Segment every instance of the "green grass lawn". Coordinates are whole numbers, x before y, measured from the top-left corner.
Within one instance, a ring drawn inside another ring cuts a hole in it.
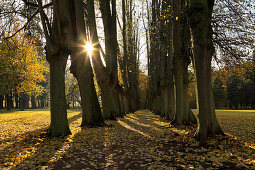
[[[238,137],[243,140],[250,143],[255,144],[255,110],[216,110],[216,115],[219,122],[224,132],[234,136]],[[196,115],[198,111],[195,109],[193,111]]]

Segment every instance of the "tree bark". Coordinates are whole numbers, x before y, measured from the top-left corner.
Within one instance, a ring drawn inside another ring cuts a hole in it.
[[[65,136],[71,133],[69,127],[67,117],[67,113],[65,93],[65,69],[68,56],[70,52],[67,49],[68,35],[67,31],[68,25],[66,15],[66,7],[62,0],[53,0],[53,21],[51,25],[49,24],[47,16],[43,10],[42,4],[42,0],[37,0],[38,4],[39,11],[44,32],[46,41],[46,57],[50,65],[50,101],[51,121],[50,126],[48,130],[49,137],[54,137]]]
[[[81,126],[95,126],[102,125],[104,122],[101,111],[96,92],[94,84],[93,73],[90,61],[89,54],[85,51],[83,49],[84,40],[87,38],[85,25],[83,5],[83,0],[74,1],[74,10],[70,12],[71,16],[69,17],[71,18],[70,22],[75,21],[75,30],[70,30],[74,32],[72,36],[75,42],[71,46],[71,50],[72,52],[71,57],[72,63],[71,67],[71,71],[76,78],[79,86],[81,98],[81,104],[83,113],[82,116],[82,121]],[[81,44],[78,47],[77,44]]]
[[[23,111],[24,111],[25,107],[25,95],[23,91],[20,95],[19,102],[20,110]]]
[[[198,132],[197,134],[200,139],[201,144],[205,144],[207,141],[207,136],[219,134],[224,134],[217,120],[215,112],[213,94],[212,90],[211,75],[211,62],[212,56],[214,52],[212,41],[212,28],[211,24],[212,12],[214,4],[214,0],[191,0],[188,15],[188,19],[190,27],[192,40],[192,47],[194,58],[194,63],[196,71],[198,92],[199,114],[198,113],[199,120]]]
[[[28,94],[25,94],[25,109],[28,109],[29,108],[29,104],[30,98]]]
[[[117,90],[118,85],[117,72],[117,45],[116,41],[117,41],[114,28],[117,27],[113,24],[117,24],[113,21],[111,21],[111,17],[114,20],[115,15],[111,16],[110,7],[110,1],[103,1],[105,0],[100,1],[100,9],[102,13],[104,26],[105,30],[105,34],[106,42],[105,40],[106,50],[106,68],[103,64],[100,55],[100,46],[97,31],[95,19],[94,0],[88,0],[87,2],[88,20],[90,31],[91,40],[93,45],[95,49],[92,56],[93,67],[95,71],[97,80],[101,90],[102,103],[103,109],[103,115],[104,119],[110,119],[115,120],[117,116],[122,116],[120,105],[120,101],[119,94]],[[111,25],[114,29],[112,31]],[[113,11],[114,9],[117,7],[113,7]]]
[[[13,102],[12,95],[9,94],[7,95],[6,96],[7,110],[9,110],[13,109]]]
[[[3,106],[4,96],[2,95],[0,95],[0,109],[1,109],[5,108]]]
[[[184,112],[184,95],[183,97],[184,91],[184,65],[183,46],[183,39],[182,34],[183,28],[181,27],[182,25],[182,17],[183,19],[182,10],[182,0],[176,0],[178,1],[173,1],[173,19],[173,33],[174,31],[173,38],[173,43],[174,51],[173,49],[174,63],[174,76],[175,80],[176,98],[176,114],[175,119],[173,123],[177,125],[181,125],[183,124]]]
[[[62,51],[61,51],[56,55],[58,56],[48,56],[46,57],[51,59],[49,60],[50,66],[50,91],[51,101],[50,105],[51,117],[51,121],[49,131],[48,129],[49,136],[54,137],[65,136],[71,133],[68,125],[67,114],[66,102],[65,93],[65,69],[68,55],[69,54]]]
[[[19,107],[19,95],[17,94],[15,94],[15,108],[18,109]]]
[[[32,109],[36,109],[36,103],[35,96],[31,96],[31,107]]]
[[[197,120],[194,114],[190,108],[188,98],[188,89],[189,85],[188,74],[188,65],[190,64],[186,63],[186,65],[184,67],[184,84],[183,88],[184,88],[183,92],[184,92],[183,96],[184,104],[184,114],[183,121],[185,125],[192,125],[197,124]]]

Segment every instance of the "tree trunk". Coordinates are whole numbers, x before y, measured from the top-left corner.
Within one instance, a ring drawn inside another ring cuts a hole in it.
[[[23,91],[20,95],[19,102],[21,112],[22,111],[24,111],[25,107],[25,95]]]
[[[103,110],[104,116],[103,114],[105,120],[109,119],[110,120],[116,120],[116,117],[118,113],[117,112],[116,110],[115,112],[115,105],[117,105],[117,103],[115,99],[114,98],[115,94],[114,93],[114,87],[113,89],[112,85],[108,84],[101,84],[101,85],[102,101]]]
[[[71,133],[68,125],[67,114],[66,102],[65,93],[65,70],[68,54],[62,51],[59,51],[58,56],[50,56],[46,57],[51,59],[49,60],[50,66],[50,91],[51,101],[50,105],[51,117],[51,121],[49,131],[48,129],[49,136],[54,137],[65,136]]]
[[[106,68],[103,64],[100,55],[100,45],[97,43],[99,42],[96,25],[95,19],[94,0],[88,0],[87,2],[88,20],[90,32],[91,39],[95,49],[93,52],[92,59],[93,63],[93,67],[95,71],[97,80],[101,90],[102,103],[103,111],[103,115],[104,119],[111,119],[115,120],[117,116],[121,116],[120,107],[120,99],[119,94],[117,89],[118,85],[117,70],[117,52],[115,48],[117,48],[117,41],[115,33],[115,26],[110,24],[117,24],[113,21],[114,19],[114,11],[111,17],[110,6],[110,1],[100,1],[100,9],[102,13],[103,17],[104,28],[106,41],[105,40],[106,50]],[[112,10],[116,9],[114,6]],[[110,28],[114,26],[114,29]]]
[[[35,96],[31,96],[31,107],[32,109],[36,109],[36,103]]]
[[[189,85],[188,78],[188,63],[186,63],[186,66],[184,68],[184,89],[183,93],[184,92],[183,96],[184,100],[184,119],[183,121],[185,125],[190,125],[197,124],[197,120],[194,114],[190,108],[189,102],[188,99],[188,89]]]
[[[19,107],[19,98],[18,94],[15,94],[15,108],[18,109]]]
[[[171,11],[173,7],[172,2],[167,0],[163,0],[162,3],[162,15],[166,17],[162,18],[161,19],[161,30],[162,32],[166,32],[166,35],[162,34],[160,34],[160,41],[162,42],[161,59],[160,76],[160,80],[162,108],[162,115],[167,119],[172,121],[174,118],[176,114],[175,107],[175,91],[174,87],[173,62],[173,25],[172,20]]]
[[[12,95],[6,95],[7,111],[8,110],[14,109],[13,108],[13,102]]]
[[[213,0],[191,0],[188,14],[188,18],[191,32],[192,42],[192,47],[194,58],[194,63],[196,71],[197,81],[198,96],[199,110],[199,115],[198,113],[199,121],[198,132],[197,134],[200,139],[201,144],[205,144],[207,141],[207,136],[211,135],[213,136],[217,134],[224,134],[216,118],[212,88],[211,79],[211,61],[213,53],[214,53],[212,41],[212,32],[211,21],[212,13],[214,2]]]
[[[178,125],[182,125],[183,124],[184,116],[184,107],[185,109],[184,102],[184,95],[183,97],[184,91],[184,81],[182,69],[181,67],[178,71],[175,72],[175,81],[176,97],[176,114],[174,124]]]
[[[30,98],[28,94],[25,94],[25,109],[28,109],[29,107],[29,102]]]
[[[184,28],[182,28],[183,17],[182,14],[182,0],[176,0],[178,1],[173,1],[173,12],[174,10],[173,17],[174,18],[173,25],[173,33],[174,31],[173,38],[173,43],[174,51],[173,49],[174,55],[173,53],[174,59],[174,76],[175,80],[176,98],[176,114],[175,119],[173,123],[177,125],[181,125],[183,124],[184,112],[185,105],[184,104],[184,95],[183,97],[184,91],[184,54],[183,50],[184,46],[183,41],[184,37],[182,37],[182,31],[184,31]]]
[[[2,95],[0,95],[0,109],[1,109],[5,108],[3,106],[4,96]]]
[[[80,91],[81,99],[81,104],[83,113],[82,116],[82,121],[81,126],[95,126],[102,125],[104,122],[101,111],[96,92],[94,84],[92,69],[90,64],[89,57],[87,56],[82,56],[84,57],[79,59],[83,59],[85,57],[85,61],[84,66],[80,68],[79,72],[74,74],[74,75],[77,79]],[[71,65],[75,67],[74,69],[79,68],[76,63],[76,67],[73,65]]]
[[[52,24],[49,23],[49,19],[45,13],[42,6],[42,0],[37,0],[38,4],[39,14],[40,12],[41,21],[45,36],[46,44],[46,57],[50,65],[50,101],[51,121],[50,126],[48,132],[50,137],[54,137],[65,136],[71,133],[68,125],[65,92],[65,69],[67,61],[68,55],[71,53],[68,49],[68,41],[70,40],[68,36],[68,26],[72,24],[67,21],[67,15],[66,11],[71,6],[66,5],[66,1],[60,0],[54,0],[53,5],[53,20]]]
[[[166,114],[166,118],[169,120],[173,120],[176,113],[175,102],[176,102],[175,99],[175,92],[173,82],[171,86],[166,89],[166,97],[164,97],[168,99],[164,101],[168,103],[164,104],[166,105],[165,110]]]
[[[75,11],[74,15],[72,20],[75,20],[76,27],[73,35],[75,42],[72,46],[72,53],[71,58],[72,62],[71,71],[77,79],[79,87],[81,98],[81,104],[83,113],[82,116],[82,121],[81,126],[95,126],[102,125],[104,122],[101,111],[96,92],[94,84],[93,73],[90,61],[89,54],[85,51],[83,51],[83,46],[78,46],[75,44],[83,44],[87,36],[86,33],[85,22],[84,18],[83,1],[79,0],[74,2],[74,11],[70,11],[70,14]]]

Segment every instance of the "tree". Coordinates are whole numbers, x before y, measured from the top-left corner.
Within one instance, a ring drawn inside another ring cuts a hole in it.
[[[184,11],[186,11],[185,1],[174,1],[173,4],[173,29],[174,33],[173,38],[173,47],[174,55],[173,53],[174,61],[174,75],[176,94],[176,114],[175,119],[173,123],[178,125],[187,124],[196,124],[197,122],[195,117],[192,111],[190,110],[188,100],[188,67],[191,61],[190,59],[191,55],[189,47],[190,37],[190,33],[188,27],[187,22]]]
[[[2,63],[0,67],[1,73],[0,78],[1,76],[1,83],[0,94],[6,94],[6,97],[8,105],[7,109],[13,108],[13,99],[15,95],[15,99],[16,107],[24,110],[25,95],[33,95],[35,96],[40,95],[44,92],[44,88],[39,84],[46,80],[44,75],[47,71],[46,66],[45,68],[44,61],[38,56],[37,47],[33,43],[34,39],[23,34],[20,33],[10,39],[3,40],[0,44],[0,62]],[[22,100],[18,101],[17,99],[20,94]],[[12,31],[15,32],[15,30]]]
[[[188,124],[192,124],[196,123],[196,119],[189,107],[188,94],[188,67],[190,63],[190,51],[189,46],[190,36],[186,18],[184,13],[185,9],[184,1],[172,2],[174,1],[152,1],[152,16],[150,38],[150,42],[149,65],[148,63],[150,77],[149,82],[149,93],[148,97],[149,105],[151,105],[151,109],[170,120],[173,120],[173,123],[177,125]]]
[[[224,134],[217,120],[215,112],[211,80],[211,62],[214,51],[213,47],[212,38],[212,28],[211,24],[213,7],[214,7],[214,0],[193,0],[189,2],[188,16],[187,15],[190,28],[191,32],[192,44],[192,50],[194,58],[194,64],[196,72],[198,93],[199,113],[198,115],[199,119],[199,123],[198,130],[197,134],[200,140],[201,144],[205,144],[207,140],[207,136],[219,134]]]
[[[70,35],[72,42],[70,45],[71,53],[71,71],[76,78],[79,86],[81,98],[81,104],[83,112],[82,117],[82,122],[81,126],[96,126],[104,124],[104,122],[101,111],[96,92],[94,83],[92,67],[91,66],[88,51],[84,51],[84,45],[88,42],[88,38],[86,34],[85,20],[84,19],[83,0],[73,1],[71,5],[72,5],[73,9],[69,11],[69,31],[72,34]],[[66,9],[70,4],[70,2],[66,1]]]
[[[224,101],[225,95],[225,91],[223,85],[223,83],[217,76],[213,83],[213,91],[214,101],[216,105],[217,110],[218,109],[220,104],[221,104],[222,101]]]
[[[236,75],[232,75],[228,78],[227,83],[227,93],[228,99],[230,103],[230,108],[235,107],[235,109],[238,109],[238,104],[241,102],[242,96],[241,97],[243,83],[241,79]]]
[[[110,119],[115,120],[117,116],[123,116],[121,112],[121,107],[120,103],[119,92],[121,88],[118,81],[117,66],[117,51],[118,47],[117,41],[116,18],[116,0],[110,1],[106,1],[100,0],[100,10],[102,14],[103,23],[104,27],[105,43],[105,55],[102,51],[105,59],[106,66],[104,66],[100,56],[101,46],[99,42],[95,18],[95,9],[93,0],[87,0],[88,21],[90,32],[91,42],[95,49],[92,55],[93,67],[95,71],[98,84],[100,86],[103,110],[103,115],[105,119]]]
[[[139,31],[137,27],[138,21],[136,21],[134,13],[135,4],[133,4],[133,0],[130,0],[126,5],[127,7],[125,12],[127,13],[126,18],[127,16],[127,24],[126,22],[127,27],[126,30],[124,30],[124,25],[123,27],[123,31],[125,31],[126,31],[126,37],[127,41],[126,48],[126,54],[124,54],[123,59],[123,60],[127,60],[125,62],[126,65],[122,66],[127,69],[126,70],[126,78],[124,74],[123,75],[127,81],[123,84],[126,88],[129,102],[129,105],[130,111],[134,111],[140,108],[140,101],[139,86],[138,82],[139,72],[139,46],[138,48],[139,43],[139,39],[138,34],[139,36]]]
[[[216,53],[216,61],[223,63],[230,64],[230,65],[235,63],[239,60],[243,58],[247,58],[250,54],[249,54],[252,49],[254,49],[254,36],[255,30],[253,25],[254,21],[254,7],[249,0],[235,1],[219,0],[215,0],[215,4],[212,18],[213,36],[213,41],[216,49],[215,54]]]
[[[64,7],[60,1],[54,1],[53,6],[53,22],[49,24],[49,19],[44,11],[44,7],[41,0],[37,0],[39,13],[40,13],[41,21],[43,28],[46,41],[46,58],[50,65],[50,97],[51,123],[48,132],[50,137],[56,137],[63,136],[67,135],[71,133],[68,125],[67,114],[67,110],[65,94],[65,69],[68,56],[69,52],[66,47],[68,39],[67,40],[68,34],[66,31],[68,29],[68,25],[66,23],[67,18],[65,12],[66,11]]]

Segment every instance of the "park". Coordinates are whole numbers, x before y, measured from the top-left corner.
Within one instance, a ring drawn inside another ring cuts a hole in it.
[[[248,0],[237,1],[232,0],[72,0],[1,0],[0,5],[0,169],[163,169],[255,169],[255,5]]]

